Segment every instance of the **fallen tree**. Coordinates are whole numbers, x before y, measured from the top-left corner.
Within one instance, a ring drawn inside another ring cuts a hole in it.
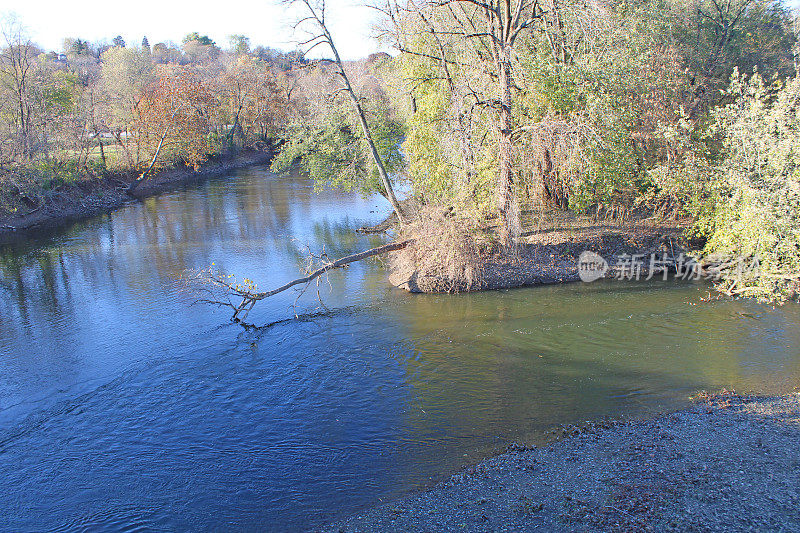
[[[213,266],[195,273],[184,280],[187,285],[192,285],[197,291],[204,292],[209,297],[199,299],[198,302],[233,308],[232,321],[241,323],[257,302],[299,285],[303,285],[300,296],[306,291],[310,283],[331,270],[342,268],[351,263],[372,257],[404,249],[413,241],[410,239],[402,241],[388,244],[330,261],[325,254],[319,257],[311,256],[305,276],[293,280],[272,290],[264,292],[258,292],[255,284],[247,278],[239,282],[230,275],[225,275],[215,271]]]

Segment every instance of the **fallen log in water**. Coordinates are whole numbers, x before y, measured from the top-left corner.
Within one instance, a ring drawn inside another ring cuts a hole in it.
[[[399,241],[367,250],[332,261],[324,260],[320,266],[308,272],[305,276],[298,278],[270,291],[262,292],[257,292],[254,285],[249,279],[245,279],[243,283],[238,283],[229,276],[223,276],[209,268],[198,273],[187,280],[189,282],[202,282],[205,286],[203,290],[211,294],[215,294],[213,298],[199,299],[200,302],[230,307],[234,310],[232,320],[238,322],[244,319],[257,301],[267,298],[299,285],[306,285],[327,272],[367,258],[403,249],[410,244],[412,240]],[[242,298],[239,303],[235,304],[231,301],[231,297]],[[223,294],[218,296],[213,289],[222,290]]]

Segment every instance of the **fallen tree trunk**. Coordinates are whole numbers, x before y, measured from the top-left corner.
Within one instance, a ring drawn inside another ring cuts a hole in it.
[[[342,267],[348,264],[374,256],[402,249],[408,245],[410,241],[406,240],[399,243],[393,243],[367,250],[356,254],[350,255],[329,263],[313,271],[305,277],[296,279],[284,285],[273,290],[254,294],[252,300],[258,300],[263,299],[284,291],[296,285],[307,283],[318,277],[324,273],[330,270]]]
[[[318,268],[311,271],[305,276],[291,281],[275,289],[264,292],[256,292],[253,286],[249,280],[245,280],[245,286],[230,280],[226,277],[216,274],[210,270],[203,271],[192,279],[196,281],[209,282],[213,285],[224,290],[228,298],[232,296],[241,298],[241,302],[237,304],[219,299],[203,299],[199,301],[206,303],[228,306],[234,309],[232,320],[239,322],[245,318],[256,302],[280,293],[298,285],[307,285],[312,281],[331,270],[343,267],[351,263],[375,256],[403,249],[410,244],[413,240],[406,240],[401,242],[391,243],[344,257],[334,261],[325,262]]]

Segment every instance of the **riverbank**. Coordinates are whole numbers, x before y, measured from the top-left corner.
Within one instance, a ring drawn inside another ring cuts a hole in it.
[[[457,292],[491,290],[579,281],[579,259],[582,252],[590,250],[608,262],[608,268],[601,277],[613,277],[623,274],[631,278],[643,279],[649,276],[651,267],[663,266],[651,264],[652,260],[675,259],[693,248],[686,238],[687,229],[692,223],[688,220],[631,219],[623,222],[611,221],[599,221],[567,211],[552,211],[543,214],[528,212],[523,214],[521,235],[516,247],[510,252],[494,245],[484,250],[474,250],[461,260],[474,272],[468,284],[464,278],[453,280],[453,272],[462,273],[464,268],[432,268],[424,261],[439,251],[425,248],[439,246],[439,242],[451,240],[449,235],[427,240],[421,244],[418,240],[406,251],[394,254],[391,263],[390,284],[415,293]],[[621,264],[634,256],[638,257],[637,263]],[[453,254],[449,254],[443,261],[452,260]],[[487,233],[493,230],[489,227],[482,230]],[[653,275],[664,276],[660,271]]]
[[[12,240],[30,231],[57,227],[114,210],[134,199],[124,189],[133,180],[133,176],[110,174],[101,179],[87,180],[60,186],[49,194],[41,205],[22,213],[0,215],[0,242]],[[225,154],[211,158],[197,171],[189,167],[169,169],[155,174],[139,186],[136,191],[136,198],[152,196],[186,184],[193,183],[237,169],[257,164],[269,163],[273,156],[272,151],[246,151],[235,154]]]
[[[386,531],[800,531],[800,392],[780,397],[754,397],[725,392],[700,398],[688,409],[643,421],[601,423],[568,430],[566,438],[541,448],[516,447],[456,475],[428,491],[374,508],[322,530],[336,532]]]

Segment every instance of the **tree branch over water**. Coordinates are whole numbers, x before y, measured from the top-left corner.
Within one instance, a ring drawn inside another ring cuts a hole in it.
[[[350,255],[331,261],[323,254],[320,258],[310,257],[309,266],[306,271],[306,275],[286,283],[274,289],[264,292],[257,291],[257,286],[250,280],[246,278],[239,282],[230,275],[224,275],[214,270],[213,266],[194,273],[183,279],[187,288],[204,297],[198,298],[197,302],[232,308],[233,312],[232,321],[241,322],[258,301],[270,297],[299,285],[303,285],[300,296],[306,291],[310,283],[331,270],[345,267],[351,263],[372,257],[403,249],[410,244],[412,240],[405,240],[400,242],[391,243]],[[314,269],[315,259],[321,259]]]

